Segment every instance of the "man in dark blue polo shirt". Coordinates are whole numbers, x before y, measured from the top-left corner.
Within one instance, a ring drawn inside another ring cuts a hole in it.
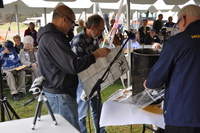
[[[196,5],[188,5],[180,10],[178,14],[178,20],[177,25],[179,28],[180,33],[172,37],[165,42],[159,59],[153,67],[148,75],[147,79],[144,83],[145,88],[149,88],[152,89],[157,88],[165,84],[164,110],[164,114],[166,126],[165,129],[165,133],[200,133],[200,103],[199,105],[200,97],[200,29],[200,7]]]

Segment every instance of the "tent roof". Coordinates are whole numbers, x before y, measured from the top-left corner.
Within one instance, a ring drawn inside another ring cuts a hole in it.
[[[13,13],[15,10],[17,6],[17,9],[20,14],[21,13],[25,13],[29,14],[34,12],[36,11],[40,13],[44,13],[44,9],[45,7],[40,8],[42,7],[40,7],[30,8],[27,4],[20,0],[16,1],[11,0],[14,2],[12,2],[7,4],[5,3],[11,1],[9,0],[4,3],[4,8],[0,8],[0,12],[3,13]],[[55,8],[51,7],[53,8],[48,7],[50,8],[46,8],[46,12],[49,13]]]
[[[17,4],[18,8],[18,12],[23,13],[32,13],[36,11],[40,13],[45,13],[43,12],[49,13],[53,11],[53,10],[57,5],[64,4],[72,8],[75,13],[83,13],[81,12],[85,11],[88,13],[93,13],[93,2],[100,2],[99,4],[101,8],[103,13],[108,13],[111,11],[117,12],[121,1],[117,0],[84,0],[84,3],[83,0],[34,0],[34,3],[33,0],[7,0],[3,3],[5,4],[4,8],[1,8],[0,11],[3,13],[13,13],[16,7]],[[148,10],[152,12],[161,11],[161,12],[165,12],[170,10],[174,11],[178,11],[182,6],[177,6],[180,4],[186,4],[191,3],[195,4],[196,3],[200,3],[200,0],[142,0],[142,2],[137,0],[130,0],[131,4],[130,5],[130,11],[131,13],[137,11],[141,12],[145,12]],[[122,9],[122,12],[126,12],[126,1],[124,0],[124,5]],[[58,2],[58,1],[62,1],[63,2]],[[110,3],[111,2],[116,2],[114,3]],[[171,5],[166,5],[166,4],[170,4]],[[105,3],[105,2],[109,2],[109,3]],[[174,2],[172,6],[171,4]]]

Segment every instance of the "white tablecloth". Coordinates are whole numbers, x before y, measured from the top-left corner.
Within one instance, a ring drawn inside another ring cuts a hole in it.
[[[41,120],[36,122],[35,129],[33,130],[32,131],[31,126],[33,122],[33,117],[29,118],[15,120],[3,122],[0,122],[0,125],[1,133],[81,133],[76,129],[65,119],[60,115],[58,114],[54,114],[58,124],[56,125],[54,125],[54,123],[50,115],[45,115],[41,116]]]
[[[127,104],[115,102],[111,100],[107,100],[109,101],[104,102],[102,109],[100,121],[100,127],[105,126],[110,126],[123,125],[142,124],[151,124],[155,125],[164,129],[165,123],[164,124],[164,119],[162,114],[156,114],[148,112],[138,108],[132,104]]]

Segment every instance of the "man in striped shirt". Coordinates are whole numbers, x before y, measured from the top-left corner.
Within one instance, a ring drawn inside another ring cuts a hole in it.
[[[77,56],[80,57],[91,54],[92,53],[98,49],[99,49],[99,43],[98,45],[99,40],[99,36],[101,36],[103,31],[104,31],[104,21],[102,17],[96,14],[89,17],[85,25],[86,25],[86,28],[79,33],[79,34],[74,37],[71,43],[71,45],[72,49]],[[87,115],[88,107],[89,103],[90,104],[92,111],[92,116],[95,128],[97,131],[97,124],[99,124],[97,120],[98,116],[97,111],[97,98],[96,96],[91,99],[88,101],[84,101],[80,99],[81,93],[82,95],[83,87],[82,83],[79,79],[79,82],[77,90],[77,100],[78,106],[79,120],[79,124],[81,131],[81,133],[87,133],[86,125],[86,121],[85,119]],[[102,133],[106,133],[106,132],[102,126],[100,129],[100,132]]]

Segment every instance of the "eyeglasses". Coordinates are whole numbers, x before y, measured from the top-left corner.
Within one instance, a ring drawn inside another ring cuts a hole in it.
[[[101,30],[99,28],[95,27],[97,29],[101,32],[102,32],[106,29],[105,28]]]
[[[67,16],[66,16],[72,23],[73,27],[76,26],[78,26],[78,24],[77,24]]]
[[[182,17],[181,18],[179,18],[179,21],[178,19],[177,23],[173,26],[177,28],[179,27],[177,26],[180,21]],[[184,16],[183,17],[185,20],[186,15]]]
[[[171,32],[171,36],[175,35],[180,32],[179,29],[178,25],[177,25],[180,21],[182,17],[180,18],[179,19],[175,25],[173,26],[173,30]],[[186,16],[183,16],[184,20]]]

